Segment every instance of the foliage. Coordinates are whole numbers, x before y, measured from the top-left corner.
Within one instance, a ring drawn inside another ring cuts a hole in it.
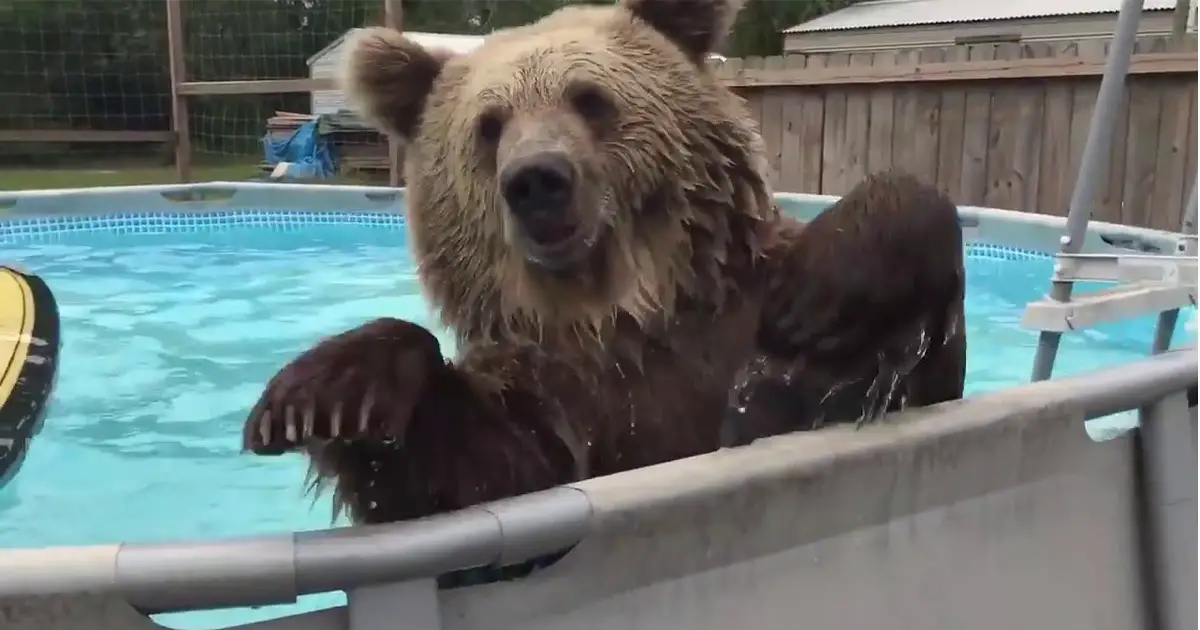
[[[170,85],[165,0],[0,0],[0,103],[0,129],[111,129],[164,130],[170,128]],[[352,27],[382,23],[383,0],[180,0],[183,6],[188,80],[209,81],[306,77],[307,59]],[[405,30],[477,34],[532,21],[571,0],[408,0],[403,3]],[[191,112],[194,134],[211,142],[205,149],[223,152],[257,152],[255,138],[262,133],[262,121],[276,109],[303,111],[308,107],[306,94],[244,97],[206,97],[192,100]],[[782,29],[846,5],[854,0],[749,0],[725,54],[732,56],[779,54]],[[215,142],[240,137],[242,146],[210,146]],[[13,155],[11,147],[0,147],[1,154]]]

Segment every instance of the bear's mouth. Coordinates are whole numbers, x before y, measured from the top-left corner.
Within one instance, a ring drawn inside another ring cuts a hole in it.
[[[518,231],[524,250],[526,261],[531,264],[553,272],[568,272],[586,263],[600,239],[608,220],[612,194],[610,190],[602,195],[591,220],[582,219],[579,214],[553,221],[548,221],[536,226],[527,221],[519,223]]]
[[[584,260],[596,242],[595,231],[580,225],[559,224],[552,229],[542,228],[535,233],[525,232],[526,260],[533,264],[553,270],[568,268]]]
[[[548,250],[552,250],[568,244],[575,239],[580,230],[578,226],[563,222],[554,221],[528,224],[523,226],[523,230],[530,244],[535,247]]]

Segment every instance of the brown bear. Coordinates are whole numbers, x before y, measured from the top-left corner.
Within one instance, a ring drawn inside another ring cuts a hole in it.
[[[719,449],[731,387],[741,382],[739,401],[757,387],[815,376],[805,391],[844,382],[877,381],[876,399],[892,395],[891,380],[928,374],[932,387],[906,386],[907,405],[925,404],[962,396],[962,346],[919,341],[960,324],[963,276],[961,233],[953,204],[909,177],[887,174],[872,178],[804,229],[782,216],[769,187],[763,142],[741,99],[724,87],[707,64],[737,15],[741,0],[626,0],[614,6],[568,6],[530,25],[495,32],[474,52],[460,56],[424,49],[391,29],[365,28],[348,43],[343,87],[366,119],[406,141],[408,227],[424,291],[459,344],[457,360],[444,359],[433,333],[413,323],[383,318],[322,342],[274,376],[245,423],[244,444],[253,453],[307,452],[319,483],[333,483],[335,504],[361,523],[404,520]],[[780,432],[813,423],[771,405],[761,405],[761,425],[746,424],[740,434]],[[864,415],[862,399],[844,402],[846,420]],[[866,405],[870,419],[887,401]],[[757,370],[760,359],[783,370]]]
[[[961,232],[955,204],[944,194],[909,175],[886,173],[871,175],[806,225],[782,223],[782,241],[803,245],[789,251],[795,259],[783,268],[807,271],[799,280],[785,273],[771,276],[783,285],[767,289],[768,300],[783,300],[784,304],[765,306],[767,313],[786,313],[799,321],[780,320],[759,332],[762,355],[753,359],[732,385],[721,445],[743,445],[756,438],[792,431],[818,428],[824,424],[873,419],[884,412],[961,398],[965,382],[966,342],[964,307],[965,275]]]

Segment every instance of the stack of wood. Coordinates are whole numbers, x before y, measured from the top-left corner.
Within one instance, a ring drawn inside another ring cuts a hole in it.
[[[389,169],[387,139],[379,133],[354,119],[350,113],[343,112],[328,118],[329,130],[324,135],[338,159],[339,175],[348,176],[358,173],[373,175],[381,173],[385,178]],[[281,111],[277,111],[266,122],[267,134],[273,139],[283,140],[291,136],[299,127],[318,118],[316,115]],[[263,167],[266,172],[273,168],[264,162]],[[322,121],[323,128],[327,121]]]
[[[316,115],[280,111],[276,111],[273,116],[267,120],[267,132],[274,138],[283,139],[287,137],[302,125],[315,119]]]

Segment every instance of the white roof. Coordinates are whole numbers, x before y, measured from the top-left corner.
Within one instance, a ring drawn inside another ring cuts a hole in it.
[[[1122,0],[873,0],[863,2],[786,29],[783,33],[793,33],[901,26],[971,22],[1119,12]],[[1177,0],[1144,0],[1143,10],[1173,10]]]
[[[470,52],[481,45],[484,40],[484,36],[423,32],[404,31],[404,36],[424,47],[442,49],[461,54]],[[361,29],[351,29],[309,58],[306,63],[311,66],[315,61],[332,53],[342,45],[347,37],[352,33]]]
[[[404,31],[404,36],[426,48],[435,48],[461,54],[469,53],[480,46],[485,41],[485,36]],[[315,61],[324,57],[339,49],[349,35],[361,29],[351,29],[316,53],[307,59],[307,65],[312,66]],[[707,56],[713,60],[723,63],[727,59],[723,55],[712,53]]]

